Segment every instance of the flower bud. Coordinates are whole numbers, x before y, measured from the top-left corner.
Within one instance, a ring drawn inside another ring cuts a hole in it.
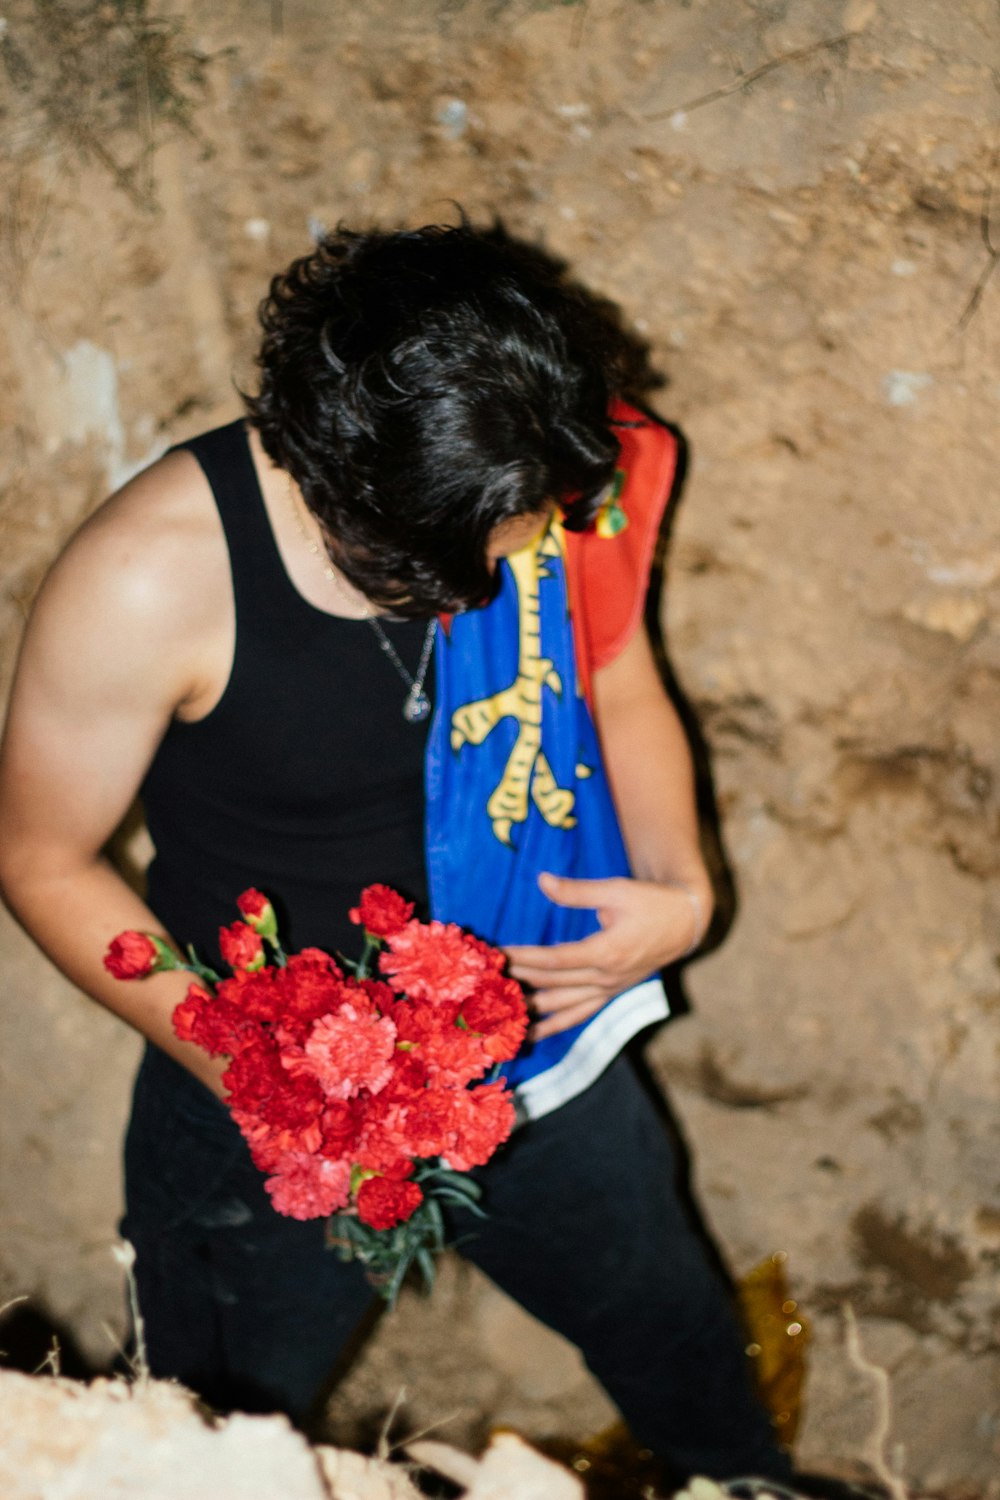
[[[265,966],[265,955],[261,936],[252,926],[238,920],[229,926],[221,928],[219,932],[219,945],[223,960],[234,969],[246,972],[256,972]]]
[[[384,940],[402,929],[413,916],[414,904],[407,901],[390,887],[377,883],[369,886],[362,891],[358,907],[349,909],[349,917],[352,922],[363,927],[370,936]]]
[[[262,938],[269,941],[277,941],[277,920],[273,906],[268,898],[255,888],[250,888],[237,898],[237,905],[246,923]]]
[[[179,962],[176,954],[164,940],[154,935],[131,930],[121,933],[113,939],[103,959],[105,968],[115,977],[123,980],[144,977],[153,973],[175,969]]]

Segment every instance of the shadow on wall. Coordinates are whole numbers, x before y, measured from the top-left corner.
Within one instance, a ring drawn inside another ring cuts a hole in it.
[[[669,421],[667,425],[677,444],[677,461],[670,496],[655,553],[645,609],[645,622],[663,684],[682,723],[694,761],[697,802],[703,849],[713,884],[716,906],[698,956],[717,949],[724,941],[735,920],[739,900],[732,865],[725,848],[708,743],[695,712],[683,690],[672,667],[664,631],[662,597],[670,545],[682,499],[689,465],[689,446],[682,431]],[[669,1000],[671,1019],[676,1019],[692,1010],[683,983],[684,961],[665,971],[663,977]]]
[[[9,1305],[0,1322],[0,1367],[30,1374],[43,1372],[88,1381],[99,1376],[128,1372],[123,1356],[119,1356],[100,1367],[86,1358],[67,1325],[53,1319],[41,1303],[34,1299],[26,1299]]]

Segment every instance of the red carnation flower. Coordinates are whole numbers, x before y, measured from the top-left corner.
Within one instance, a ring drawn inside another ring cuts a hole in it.
[[[277,1048],[266,1035],[257,1030],[255,1034],[251,1033],[246,1042],[234,1056],[222,1079],[223,1083],[228,1090],[231,1107],[257,1112],[262,1103],[286,1083],[288,1076]]]
[[[337,975],[342,975],[343,971],[326,951],[314,946],[308,946],[291,955],[288,960],[289,966],[297,967],[304,964],[324,966]]]
[[[364,1101],[363,1128],[359,1139],[353,1150],[353,1159],[364,1170],[381,1174],[391,1174],[400,1160],[423,1154],[413,1148],[407,1121],[410,1107],[406,1102],[388,1102],[384,1093]]]
[[[253,972],[263,967],[265,959],[262,939],[254,929],[245,922],[237,921],[227,927],[219,928],[219,946],[224,961],[234,969],[246,972]]]
[[[262,937],[274,941],[277,934],[277,923],[276,916],[272,903],[258,889],[250,888],[237,898],[237,906],[246,922]]]
[[[230,1105],[231,1115],[248,1145],[253,1162],[261,1172],[268,1173],[276,1170],[282,1158],[288,1154],[281,1133],[261,1120],[254,1114]]]
[[[357,1192],[356,1203],[358,1216],[360,1220],[376,1230],[388,1229],[409,1218],[423,1200],[423,1193],[417,1184],[408,1180],[394,1180],[386,1177],[377,1176],[364,1180]]]
[[[409,1103],[414,1096],[423,1093],[427,1083],[427,1070],[419,1055],[419,1051],[401,1050],[397,1040],[397,1047],[393,1059],[393,1072],[384,1089],[379,1092],[378,1098],[386,1103]]]
[[[529,1021],[528,1014],[521,989],[517,982],[497,974],[491,974],[485,978],[474,994],[465,1001],[460,1012],[461,1020],[470,1031],[481,1036],[483,1048],[493,1061],[505,1061],[515,1056],[524,1038]]]
[[[348,1156],[357,1141],[362,1121],[362,1113],[356,1101],[327,1100],[320,1121],[322,1132],[321,1155],[334,1158]]]
[[[406,1154],[419,1158],[437,1156],[448,1152],[455,1139],[454,1130],[455,1126],[456,1102],[467,1097],[464,1090],[458,1091],[441,1088],[427,1088],[407,1105],[400,1105],[400,1121],[397,1130]]]
[[[175,1007],[172,1016],[173,1029],[178,1038],[183,1041],[195,1041],[195,1028],[205,1006],[212,1004],[212,996],[200,985],[190,984],[184,1000]]]
[[[485,1048],[483,1038],[452,1025],[448,1030],[427,1036],[418,1048],[419,1055],[424,1060],[429,1078],[436,1084],[461,1089],[471,1081],[482,1077],[493,1062]]]
[[[379,961],[382,972],[392,976],[396,987],[414,1001],[463,1001],[473,993],[482,977],[495,968],[485,954],[493,952],[467,937],[457,925],[435,921],[425,924],[413,921],[388,938],[388,951],[382,953]]]
[[[372,884],[362,892],[358,907],[349,910],[350,921],[362,926],[370,935],[381,938],[387,938],[402,928],[412,918],[414,905],[385,884]]]
[[[501,950],[467,932],[464,938],[466,945],[482,959],[484,967],[499,973],[503,971],[506,965],[506,956]]]
[[[503,1080],[494,1083],[481,1085],[474,1089],[454,1094],[453,1137],[446,1151],[449,1165],[459,1171],[467,1171],[473,1166],[485,1164],[500,1144],[508,1138],[515,1122],[513,1102]]]
[[[503,975],[504,954],[451,924],[415,922],[412,905],[386,886],[366,888],[351,917],[387,946],[380,965],[390,980],[350,977],[323,950],[308,948],[286,959],[278,944],[273,908],[265,895],[251,887],[238,899],[242,919],[220,930],[219,947],[234,971],[229,979],[193,984],[172,1018],[176,1035],[230,1061],[223,1076],[232,1118],[242,1133],[277,1211],[300,1220],[328,1217],[351,1207],[361,1260],[386,1256],[400,1276],[419,1247],[428,1248],[432,1232],[419,1214],[406,1233],[376,1247],[380,1234],[412,1219],[425,1195],[413,1176],[417,1159],[442,1157],[460,1172],[485,1162],[509,1133],[515,1118],[511,1098],[502,1083],[469,1088],[493,1062],[514,1055],[528,1021],[520,987]],[[106,960],[110,972],[129,978],[164,968],[188,967],[202,978],[208,973],[193,958],[189,965],[156,935],[128,932],[114,940]],[[274,964],[266,962],[267,943],[277,952]]]
[[[284,1014],[284,996],[276,980],[280,971],[265,967],[258,972],[238,972],[232,977],[221,981],[217,987],[218,997],[239,1007],[248,1020],[267,1025],[275,1024]]]
[[[271,1111],[265,1106],[259,1112],[239,1108],[230,1102],[232,1116],[248,1144],[253,1160],[260,1170],[268,1172],[280,1169],[281,1158],[290,1155],[319,1155],[323,1139],[320,1121],[307,1110],[297,1119],[291,1110],[278,1107]],[[269,1112],[274,1118],[264,1118]]]
[[[365,995],[370,1003],[383,1015],[391,1014],[391,1008],[395,1002],[395,995],[391,986],[381,980],[372,977],[353,981]]]
[[[117,935],[110,944],[103,960],[105,968],[115,977],[124,980],[143,977],[159,970],[176,967],[176,956],[163,940],[139,931],[129,930]]]
[[[327,1100],[316,1079],[308,1076],[293,1077],[285,1071],[282,1085],[262,1099],[257,1111],[264,1121],[278,1128],[295,1132],[310,1131],[313,1142],[309,1149],[317,1149],[322,1139],[320,1129],[312,1130],[322,1115]]]
[[[328,954],[317,948],[310,948],[289,957],[286,967],[275,971],[274,981],[280,991],[282,1020],[291,1027],[299,1020],[311,1023],[328,1014],[338,1011],[344,1002],[352,1000],[357,990],[356,983],[346,980],[342,971]]]
[[[195,1043],[213,1056],[232,1055],[254,1038],[257,1029],[253,1022],[247,1019],[240,1007],[224,999],[211,996],[200,985],[191,984],[184,1000],[174,1009],[172,1020],[174,1030],[179,1039]]]
[[[417,1044],[452,1027],[459,1014],[460,1006],[457,1001],[449,1001],[436,1005],[426,1002],[413,1003],[405,999],[394,1001],[383,1007],[383,1013],[389,1015],[397,1029],[398,1041]]]
[[[355,1145],[351,1153],[352,1159],[357,1166],[367,1171],[384,1172],[390,1169],[410,1148],[407,1140],[400,1130],[379,1126],[366,1132],[362,1141]],[[400,1115],[400,1109],[397,1105],[394,1109],[395,1115]]]

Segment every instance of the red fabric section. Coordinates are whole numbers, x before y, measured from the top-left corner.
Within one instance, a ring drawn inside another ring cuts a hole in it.
[[[601,536],[594,526],[581,533],[566,532],[568,588],[576,641],[578,670],[584,695],[589,699],[592,673],[617,657],[641,621],[655,548],[676,468],[678,446],[672,434],[659,423],[622,401],[614,401],[610,410],[611,421],[633,422],[636,426],[614,428],[622,447],[618,466],[625,472],[625,482],[617,501],[629,524],[615,536]]]

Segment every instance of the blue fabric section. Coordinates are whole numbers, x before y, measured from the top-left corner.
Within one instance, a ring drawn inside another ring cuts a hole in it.
[[[578,692],[563,556],[541,557],[537,589],[540,648],[525,648],[515,570],[504,561],[499,594],[488,607],[455,617],[449,633],[439,632],[436,656],[436,711],[426,757],[427,813],[426,849],[432,916],[458,923],[493,943],[552,944],[583,938],[599,928],[595,912],[556,906],[541,894],[536,879],[541,870],[577,878],[602,878],[630,873],[589,707]],[[541,685],[541,746],[557,787],[573,794],[572,814],[565,816],[566,798],[531,795],[545,769],[529,746],[519,781],[509,782],[503,810],[512,820],[495,822],[487,806],[507,773],[509,760],[531,714],[530,659],[542,656],[559,676]],[[528,1047],[504,1071],[514,1084],[548,1070],[568,1052],[588,1022]],[[468,708],[520,684],[527,689],[520,704],[507,697],[493,708]],[[468,725],[475,744],[461,730]]]

